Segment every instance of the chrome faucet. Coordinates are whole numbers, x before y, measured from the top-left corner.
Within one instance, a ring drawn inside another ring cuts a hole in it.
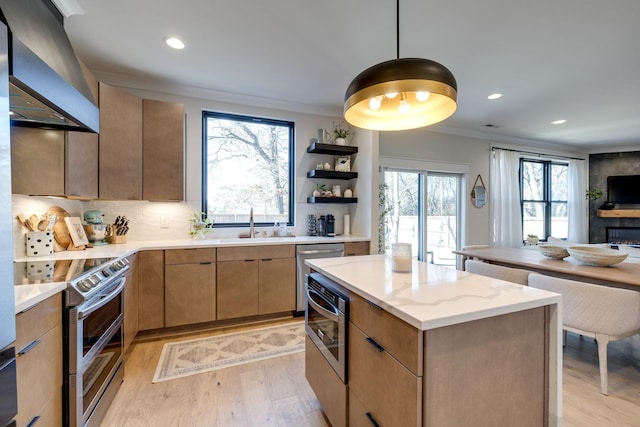
[[[250,224],[249,236],[250,238],[254,238],[254,223],[253,212],[253,208],[250,209],[250,213],[249,226]]]

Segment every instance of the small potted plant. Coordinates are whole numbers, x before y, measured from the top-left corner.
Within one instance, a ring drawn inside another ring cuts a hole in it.
[[[214,220],[207,217],[205,212],[195,212],[189,219],[190,228],[189,229],[189,234],[192,238],[199,239],[206,239],[206,232],[210,229],[214,222]]]
[[[590,201],[594,201],[600,199],[604,194],[604,190],[597,188],[595,188],[591,190],[586,190],[586,198]]]
[[[316,188],[313,192],[313,197],[320,197],[326,189],[326,185],[324,184],[316,184]]]
[[[350,129],[346,127],[341,123],[338,123],[340,124],[334,126],[333,134],[335,143],[338,145],[346,145],[346,139],[353,133]]]

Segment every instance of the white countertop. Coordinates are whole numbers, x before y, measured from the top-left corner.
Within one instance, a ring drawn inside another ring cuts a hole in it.
[[[408,323],[421,330],[426,330],[495,316],[553,304],[560,304],[562,296],[551,292],[519,285],[483,276],[473,274],[414,260],[411,273],[396,273],[392,271],[390,257],[382,255],[337,258],[328,258],[307,260],[306,264],[358,295],[379,306]]]
[[[67,260],[91,258],[98,258],[121,257],[130,255],[141,250],[183,249],[196,248],[238,246],[298,244],[307,244],[353,242],[370,240],[369,238],[353,236],[320,237],[312,236],[302,236],[298,237],[254,238],[231,238],[198,240],[189,238],[173,240],[141,241],[134,241],[121,244],[109,244],[78,251],[67,251],[55,252],[52,256],[36,257],[24,257],[16,258],[13,262],[48,261]],[[67,282],[48,282],[35,284],[22,284],[14,287],[15,301],[15,310],[16,314],[32,306],[54,294],[65,289]]]

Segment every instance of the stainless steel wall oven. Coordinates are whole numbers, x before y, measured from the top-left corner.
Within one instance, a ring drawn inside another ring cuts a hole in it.
[[[318,273],[307,274],[306,298],[305,327],[307,334],[342,381],[347,385],[347,364],[346,359],[347,355],[349,298],[338,290],[333,282]]]
[[[98,265],[86,274],[71,282],[66,292],[66,306],[64,320],[65,353],[64,374],[66,418],[65,424],[71,427],[84,426],[98,426],[121,384],[124,375],[123,358],[123,298],[126,281],[124,274],[129,267],[125,259],[116,259]]]

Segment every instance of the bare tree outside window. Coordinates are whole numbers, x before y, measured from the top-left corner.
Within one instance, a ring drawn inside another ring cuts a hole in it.
[[[292,197],[293,193],[293,134],[294,124],[291,122],[210,112],[204,112],[203,117],[205,131],[203,137],[205,162],[203,164],[203,210],[209,218],[214,220],[216,226],[247,224],[249,220],[249,213],[253,208],[255,224],[287,221],[288,225],[293,225]]]

